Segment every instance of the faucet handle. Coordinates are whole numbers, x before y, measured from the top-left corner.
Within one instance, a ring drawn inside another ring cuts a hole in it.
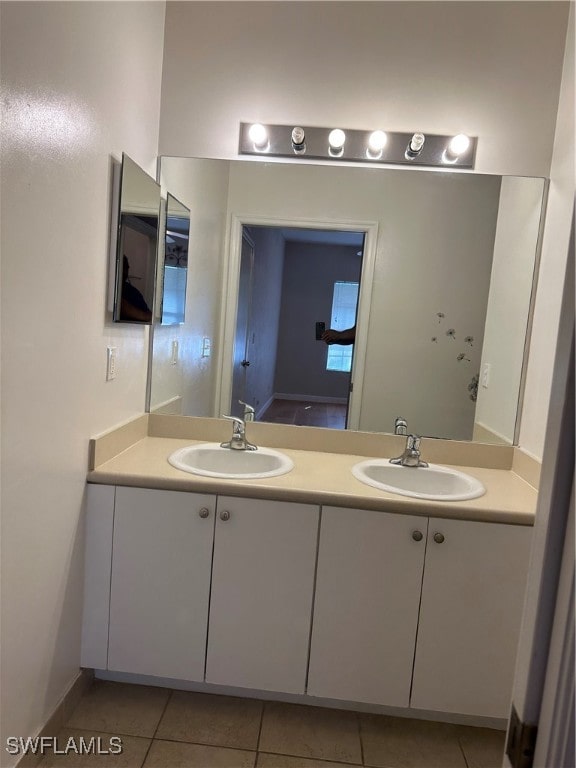
[[[421,437],[417,435],[410,434],[407,439],[407,450],[419,450],[421,441]]]
[[[245,425],[245,423],[243,419],[239,417],[228,415],[222,414],[222,418],[229,420],[233,422],[234,422],[234,427],[238,427],[242,429],[244,429]]]
[[[244,421],[254,421],[255,413],[255,409],[249,404],[239,399],[238,403],[244,407]]]

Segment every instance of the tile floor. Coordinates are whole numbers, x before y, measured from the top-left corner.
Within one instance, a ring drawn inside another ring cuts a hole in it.
[[[352,766],[370,766],[374,768],[501,768],[505,736],[502,731],[321,708],[123,684],[96,680],[77,706],[58,738],[59,750],[72,737],[77,745],[80,738],[100,737],[102,747],[109,748],[111,735],[121,737],[123,750],[121,754],[79,756],[72,750],[66,755],[50,754],[41,759],[40,768],[217,768],[348,768]]]

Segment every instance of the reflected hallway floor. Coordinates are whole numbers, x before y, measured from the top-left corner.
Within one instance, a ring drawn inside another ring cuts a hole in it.
[[[302,426],[311,426],[338,429],[346,429],[347,405],[323,402],[316,402],[304,400],[297,400],[275,399],[259,420],[268,423],[292,424]]]
[[[92,736],[98,739],[103,751],[118,747],[112,736],[121,740],[121,754],[48,754],[38,763],[43,768],[214,768],[349,768],[353,766],[369,766],[373,768],[501,768],[505,734],[497,730],[298,705],[96,680],[81,700],[58,737],[58,749],[63,752],[69,739],[78,745],[82,736],[87,744]]]

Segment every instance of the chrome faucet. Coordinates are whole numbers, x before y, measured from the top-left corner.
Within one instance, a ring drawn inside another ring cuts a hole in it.
[[[233,433],[230,441],[221,443],[221,447],[236,450],[257,450],[257,446],[252,444],[247,441],[245,431],[246,426],[244,420],[238,417],[223,415],[223,418],[233,421]]]
[[[428,467],[428,463],[421,460],[420,457],[420,446],[421,440],[420,436],[414,435],[408,435],[405,449],[402,455],[396,458],[390,459],[390,463],[400,465],[404,467],[410,467],[414,468],[421,467]]]
[[[394,434],[399,435],[407,435],[408,433],[407,425],[407,421],[402,417],[398,417],[395,419]]]

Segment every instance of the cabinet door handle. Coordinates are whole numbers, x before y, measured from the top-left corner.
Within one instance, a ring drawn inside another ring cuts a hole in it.
[[[434,541],[439,544],[443,543],[445,540],[444,534],[440,533],[435,533],[433,537]]]
[[[204,507],[199,510],[199,514],[200,518],[205,519],[209,517],[210,513],[209,509],[205,507]]]
[[[422,540],[423,539],[423,535],[421,531],[419,530],[415,530],[412,532],[412,536],[413,540],[418,542]]]
[[[220,512],[220,519],[225,522],[229,520],[230,518],[230,512],[226,510],[224,510]]]

